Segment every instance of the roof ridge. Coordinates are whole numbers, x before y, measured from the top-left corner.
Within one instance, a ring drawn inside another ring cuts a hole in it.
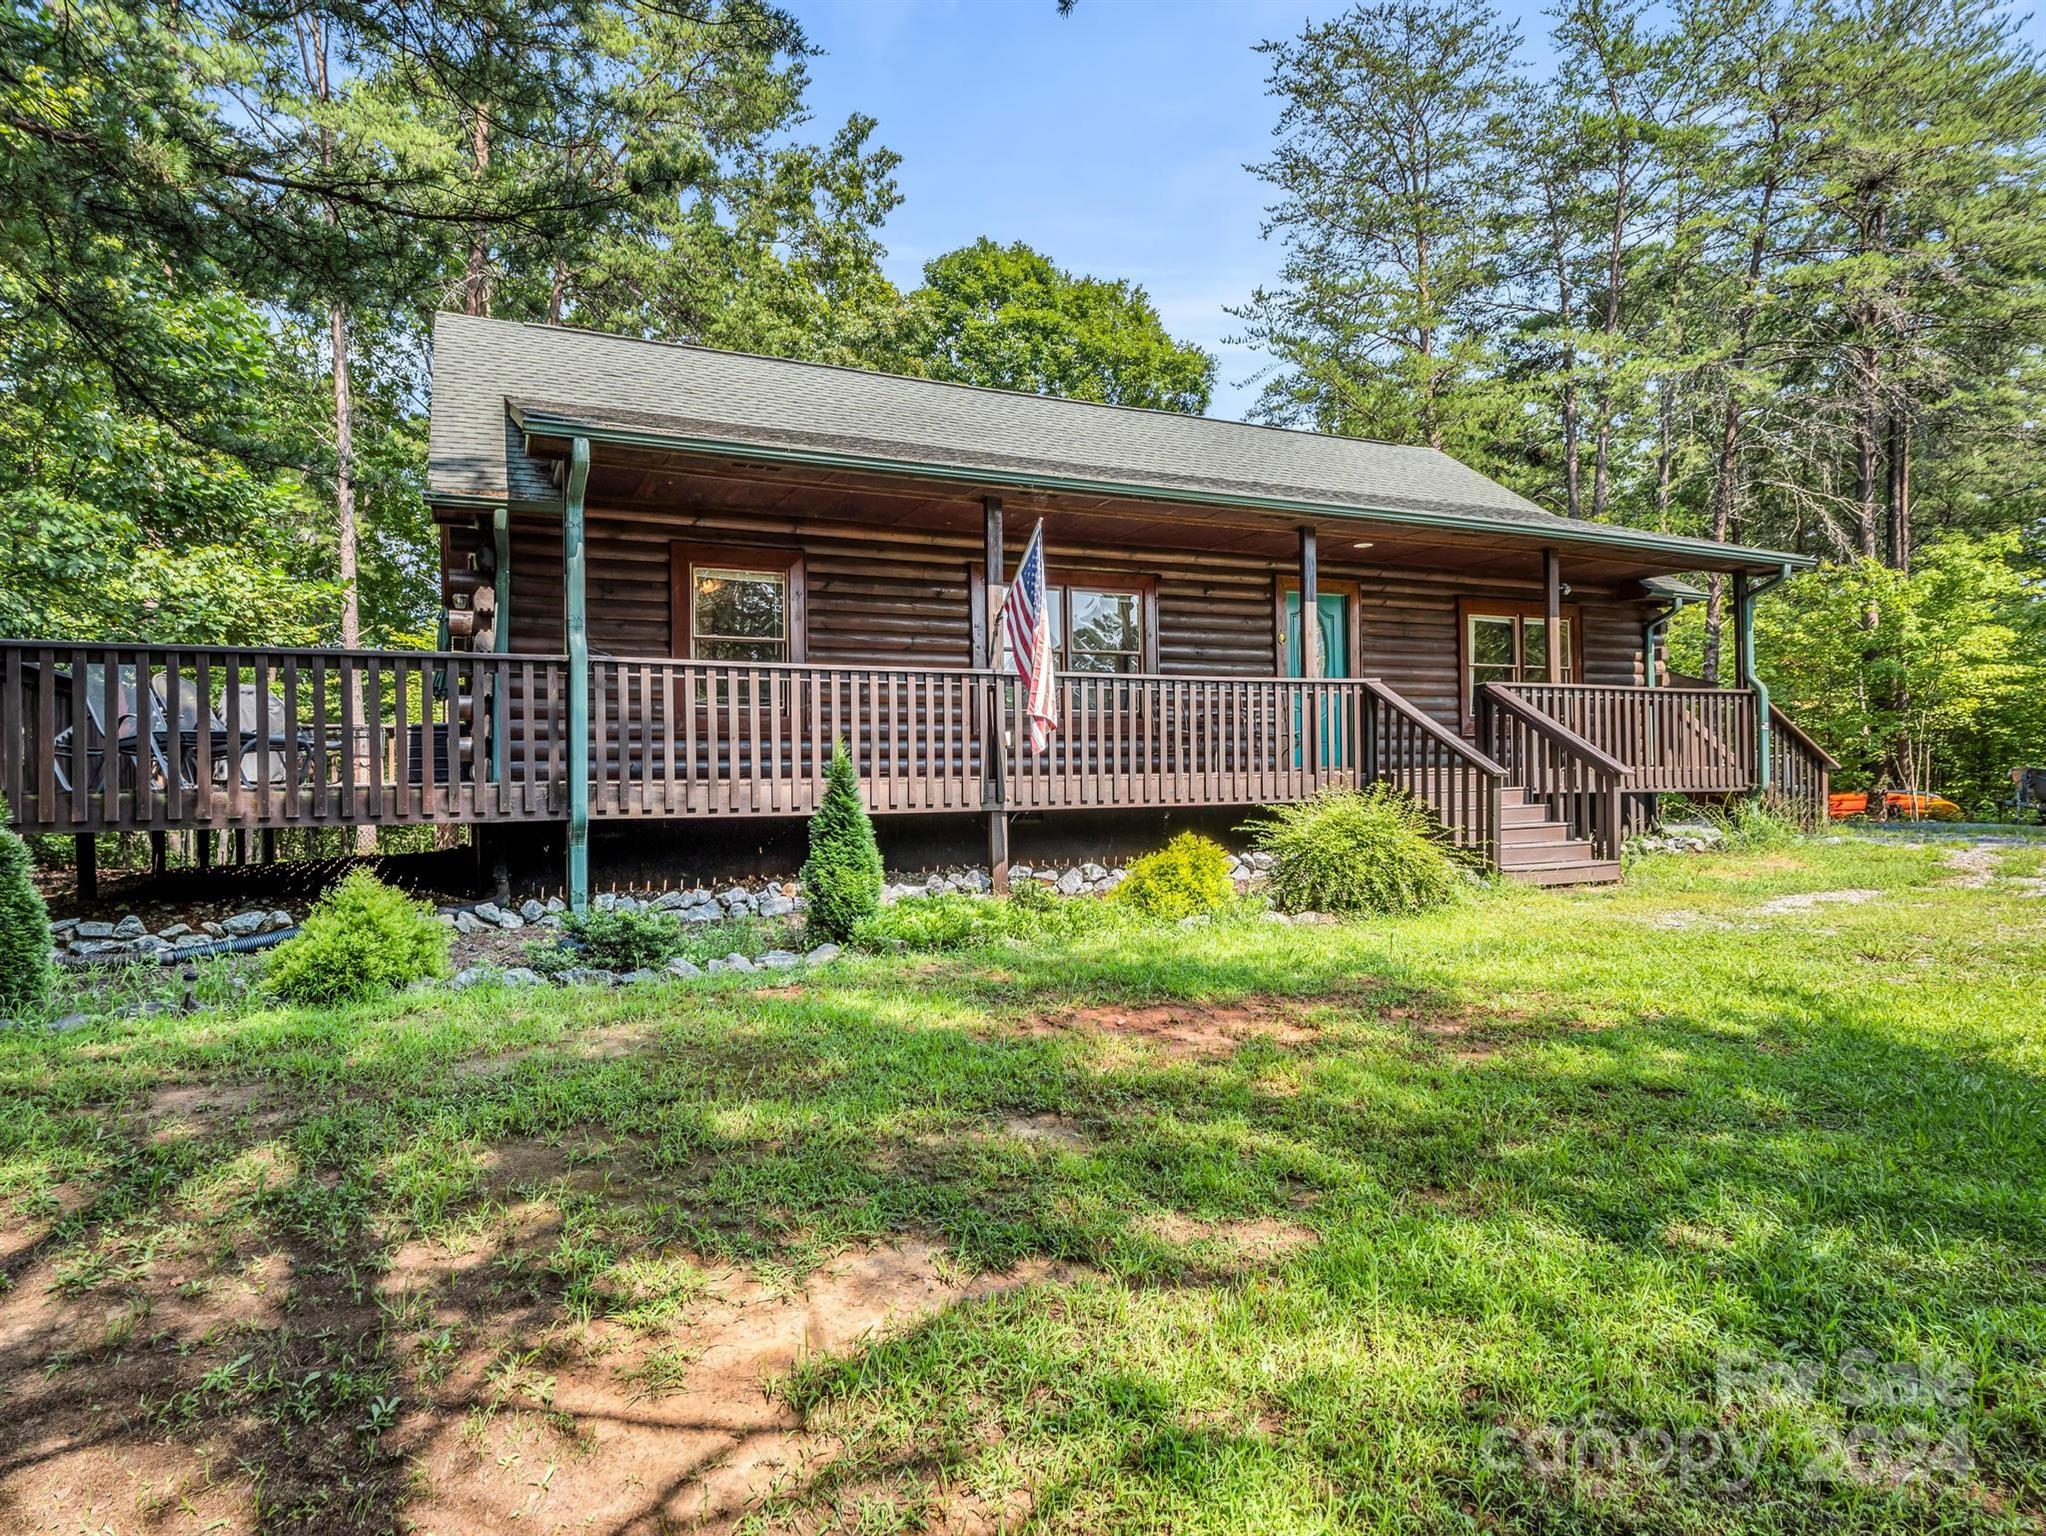
[[[922,376],[845,364],[601,330],[591,327],[527,320],[503,320],[488,316],[475,316],[452,310],[440,310],[437,315],[448,315],[464,322],[475,321],[613,341],[771,363],[1047,403],[1118,411],[1323,440],[1331,438],[1454,459],[1445,451],[1423,443],[1413,443],[1232,418],[1105,401],[1082,400],[1075,397]]]

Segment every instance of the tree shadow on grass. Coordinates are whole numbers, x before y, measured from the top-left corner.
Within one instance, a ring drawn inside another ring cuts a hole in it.
[[[1157,1228],[1160,1212],[1210,1224],[1282,1213],[1328,1240],[1280,1261],[1287,1284],[1343,1299],[1365,1274],[1411,1318],[1467,1326],[1491,1314],[1504,1270],[1532,1259],[1530,1226],[1568,1240],[1559,1286],[1662,1287],[1699,1302],[1703,1333],[1834,1352],[1902,1312],[1959,1337],[1963,1310],[2036,1301],[2040,1279],[1999,1283],[1986,1267],[1898,1269],[1919,1225],[1989,1253],[2046,1252],[2038,1191],[2012,1172],[2040,1166],[2046,1085],[1985,1053],[1926,1048],[1898,1037],[1875,1005],[1795,986],[1759,989],[1740,1024],[1664,1011],[1584,1029],[1567,1013],[1477,1023],[1485,1051],[1428,1025],[1471,1012],[1408,973],[1319,1005],[1324,1033],[1192,1059],[1086,1032],[1018,1033],[1001,1018],[1002,984],[926,998],[911,989],[829,985],[793,997],[737,993],[629,1014],[645,1034],[620,1053],[528,1050],[479,1074],[471,1058],[421,1056],[338,1098],[298,1063],[254,1055],[243,1070],[265,1091],[266,1119],[209,1120],[171,1143],[131,1118],[93,1116],[123,1145],[111,1179],[51,1237],[12,1259],[0,1308],[0,1372],[18,1410],[0,1432],[0,1511],[25,1521],[57,1480],[124,1498],[146,1522],[170,1524],[181,1499],[260,1529],[382,1530],[409,1518],[422,1459],[579,1465],[615,1434],[665,1435],[614,1529],[645,1528],[755,1443],[786,1447],[803,1411],[895,1413],[927,1389],[931,1359],[976,1359],[959,1276],[1058,1262],[1085,1267],[1087,1286],[1227,1289],[1276,1271],[1268,1259],[1206,1256]],[[916,1236],[937,1246],[911,1277],[940,1311],[878,1343],[854,1341],[739,1424],[710,1412],[645,1413],[617,1372],[696,1369],[658,1351],[701,1330],[705,1300],[689,1288],[651,1332],[615,1322],[665,1260],[797,1290],[834,1253]],[[1166,1389],[1131,1377],[1112,1340],[1059,1364],[1137,1462],[1032,1490],[1040,1517],[1086,1502],[1088,1476],[1194,1480],[1235,1456],[1268,1456],[1273,1437],[1130,1411]],[[973,1457],[913,1440],[898,1449],[739,1478],[739,1493],[839,1504],[854,1491],[966,1474]],[[477,1254],[417,1315],[392,1263],[423,1233]],[[296,1163],[290,1178],[224,1198],[206,1180],[234,1157],[274,1143]],[[1245,996],[1253,973],[1232,963],[1179,969],[1161,991]],[[1001,1133],[1010,1115],[1058,1116],[1075,1138],[1048,1144]],[[494,1454],[484,1457],[453,1426],[481,1416]],[[232,1289],[256,1258],[275,1266],[259,1287]],[[1687,1225],[1719,1242],[1707,1251],[1671,1243]],[[340,1030],[321,1047],[345,1057],[364,1044]],[[613,1396],[560,1397],[601,1376]],[[1541,1347],[1572,1359],[1560,1324]],[[210,1276],[215,1301],[181,1308]],[[1042,1307],[1033,1292],[986,1306]]]

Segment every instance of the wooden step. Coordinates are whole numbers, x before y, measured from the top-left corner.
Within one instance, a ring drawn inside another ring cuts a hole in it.
[[[1502,828],[1546,821],[1549,814],[1546,806],[1538,802],[1529,801],[1521,792],[1509,789],[1502,803],[1500,819]]]
[[[1503,823],[1500,829],[1500,842],[1502,846],[1523,846],[1553,844],[1571,841],[1566,825],[1558,821]]]
[[[1517,844],[1502,843],[1499,850],[1499,863],[1502,870],[1509,872],[1521,869],[1561,864],[1594,862],[1592,846],[1588,841],[1577,839],[1563,839],[1549,842]]]
[[[1621,877],[1620,862],[1612,860],[1586,860],[1505,868],[1502,872],[1506,878],[1516,883],[1546,886],[1619,883]]]

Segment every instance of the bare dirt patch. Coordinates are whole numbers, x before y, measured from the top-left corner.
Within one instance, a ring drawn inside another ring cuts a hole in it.
[[[1043,1261],[993,1275],[963,1275],[929,1243],[915,1241],[846,1254],[791,1289],[773,1289],[742,1271],[719,1273],[686,1321],[651,1338],[603,1328],[587,1329],[508,1371],[503,1362],[521,1341],[474,1336],[459,1366],[427,1393],[402,1430],[421,1492],[404,1513],[416,1530],[455,1531],[494,1528],[637,1530],[730,1530],[769,1497],[796,1498],[840,1452],[834,1440],[811,1432],[773,1392],[773,1383],[808,1355],[855,1351],[952,1306],[1030,1284],[1069,1281],[1077,1272]]]
[[[1167,1211],[1149,1216],[1139,1223],[1139,1230],[1175,1246],[1219,1257],[1230,1267],[1278,1262],[1319,1242],[1318,1234],[1304,1225],[1274,1217],[1233,1220],[1202,1220]]]
[[[1759,916],[1779,916],[1805,912],[1821,906],[1859,904],[1880,899],[1885,893],[1874,889],[1849,888],[1845,889],[1796,893],[1773,898],[1755,905],[1750,911]]]
[[[1109,1004],[1079,1008],[1043,1018],[1030,1027],[1032,1033],[1070,1032],[1140,1042],[1175,1058],[1212,1058],[1230,1055],[1250,1040],[1262,1040],[1285,1047],[1311,1043],[1317,1032],[1299,1018],[1298,1006],[1261,998],[1227,1004],[1214,1004],[1190,1001],[1140,1006]]]
[[[1063,1151],[1086,1152],[1093,1150],[1093,1142],[1068,1118],[1054,1114],[1039,1115],[1007,1117],[1002,1123],[1004,1133],[1017,1139]]]

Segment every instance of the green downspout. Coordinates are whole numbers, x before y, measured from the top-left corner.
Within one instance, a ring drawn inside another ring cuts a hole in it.
[[[1644,661],[1644,684],[1649,687],[1660,686],[1658,670],[1655,663],[1659,641],[1668,624],[1690,600],[1679,595],[1644,621],[1642,627],[1642,641]]]
[[[572,443],[563,506],[565,617],[568,664],[568,772],[569,776],[568,883],[571,910],[585,912],[588,902],[588,836],[591,752],[589,728],[589,696],[590,674],[585,585],[586,571],[584,499],[589,469],[589,439],[577,436]]]
[[[495,615],[494,619],[493,648],[497,654],[508,654],[510,649],[509,612],[511,586],[510,561],[509,510],[505,505],[493,509]],[[502,782],[505,777],[507,708],[500,681],[500,691],[493,695],[493,718],[491,722],[491,770],[493,782]]]
[[[1757,759],[1755,781],[1757,794],[1767,794],[1772,783],[1770,704],[1769,692],[1755,668],[1754,613],[1756,600],[1788,578],[1791,569],[1784,567],[1775,574],[1752,584],[1746,572],[1736,572],[1733,580],[1737,627],[1737,666],[1741,685],[1754,693],[1757,713]]]

